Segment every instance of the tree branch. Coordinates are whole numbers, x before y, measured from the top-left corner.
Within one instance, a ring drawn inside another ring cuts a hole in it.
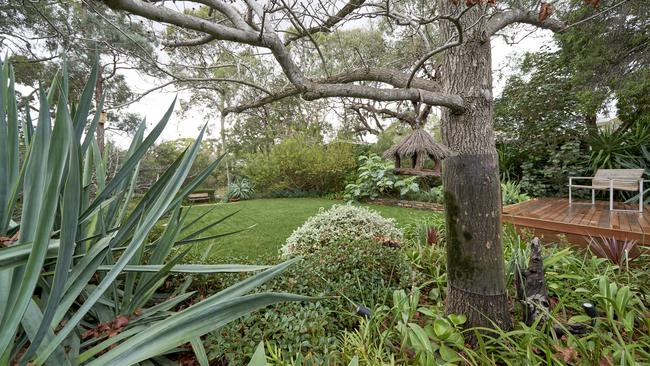
[[[361,68],[333,75],[316,81],[317,83],[326,84],[340,84],[364,81],[371,81],[385,83],[397,88],[405,88],[408,81],[408,75],[398,70],[385,68]],[[288,97],[300,94],[300,92],[295,86],[291,86],[271,95],[252,102],[228,108],[225,113],[240,113],[246,110],[260,107]],[[440,85],[433,81],[420,78],[414,78],[411,83],[413,88],[434,92],[440,91]]]
[[[412,114],[406,113],[402,113],[385,108],[377,108],[369,104],[352,104],[345,107],[353,110],[358,111],[362,109],[375,114],[382,114],[391,118],[395,118],[412,126],[412,127],[416,126],[416,118]]]
[[[346,17],[364,4],[366,0],[351,0],[344,6],[334,15],[325,20],[321,25],[301,30],[297,33],[288,36],[284,43],[286,45],[308,35],[321,32],[330,32],[332,27],[336,25]]]
[[[205,19],[171,10],[163,6],[157,6],[137,0],[103,0],[110,8],[115,9],[123,10],[142,17],[153,20],[212,35],[215,39],[238,42],[251,45],[262,46],[257,33],[253,31],[238,29],[211,22]]]
[[[565,23],[556,19],[550,18],[543,21],[539,21],[538,14],[533,11],[519,9],[496,13],[487,23],[485,29],[485,33],[486,37],[490,37],[499,31],[508,26],[515,23],[521,23],[533,25],[544,29],[548,29],[554,32],[562,32],[566,27]]]
[[[449,41],[445,44],[429,52],[423,57],[420,59],[413,69],[408,79],[406,87],[409,88],[414,77],[418,70],[423,66],[426,61],[435,55],[453,47],[461,45],[463,41],[463,32],[462,27],[459,20],[460,16],[457,18],[446,16],[441,16],[440,19],[444,19],[452,22],[456,28],[457,32],[456,37],[456,41],[451,42]],[[460,15],[464,14],[464,12]]]
[[[268,21],[264,25],[265,34],[259,34],[246,24],[246,29],[234,28],[211,22],[205,19],[171,10],[163,6],[155,6],[140,0],[103,0],[110,8],[125,10],[133,14],[157,21],[209,34],[219,40],[233,41],[269,49],[281,67],[285,75],[306,101],[332,97],[352,97],[370,99],[381,101],[394,101],[407,100],[451,108],[456,113],[460,113],[464,110],[463,99],[457,95],[445,94],[424,89],[389,89],[358,85],[345,84],[335,80],[325,83],[312,81],[306,78],[298,66],[293,60],[290,53]],[[265,11],[255,0],[245,0],[251,9],[261,20],[264,16]],[[219,2],[216,0],[198,0],[204,2]],[[226,9],[229,5],[221,4]],[[291,93],[287,90],[284,94]]]
[[[205,35],[200,37],[195,38],[176,41],[162,41],[163,46],[175,48],[176,47],[186,47],[197,46],[205,44],[210,42],[216,39],[213,35]]]
[[[413,102],[419,102],[431,105],[442,106],[450,108],[455,112],[462,112],[464,109],[464,102],[462,98],[457,95],[435,92],[431,92],[419,89],[393,89],[379,88],[350,84],[326,84],[310,83],[307,90],[302,93],[304,100],[314,100],[333,97],[348,97],[370,99],[378,101],[400,101],[409,100]]]

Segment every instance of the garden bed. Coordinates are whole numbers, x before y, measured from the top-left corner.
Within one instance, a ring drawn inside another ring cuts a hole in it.
[[[367,203],[372,204],[408,208],[424,210],[437,211],[443,211],[444,208],[442,204],[430,202],[413,201],[396,199],[378,198],[380,199],[376,199],[368,200]]]

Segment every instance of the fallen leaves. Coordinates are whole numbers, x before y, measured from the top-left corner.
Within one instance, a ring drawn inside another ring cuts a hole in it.
[[[600,0],[585,0],[586,3],[591,5],[596,9],[598,9],[600,6]]]
[[[86,330],[82,335],[82,339],[94,338],[106,336],[108,338],[114,337],[121,332],[124,327],[128,325],[129,321],[129,317],[125,315],[120,315],[111,321],[98,324],[97,327]]]
[[[385,246],[387,246],[393,248],[398,248],[400,247],[400,243],[398,241],[394,240],[389,237],[381,236],[376,236],[372,239],[379,243],[380,243]]]
[[[577,360],[578,356],[577,352],[574,348],[570,347],[564,347],[556,345],[555,348],[557,354],[565,361],[563,362],[572,363]]]
[[[17,241],[19,238],[19,232],[16,233],[16,234],[10,237],[2,236],[0,236],[0,247],[4,246],[8,247],[9,246],[13,243]]]

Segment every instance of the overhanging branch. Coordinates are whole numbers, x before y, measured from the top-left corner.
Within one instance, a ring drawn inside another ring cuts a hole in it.
[[[409,75],[398,70],[386,68],[361,68],[340,73],[315,81],[315,83],[326,85],[329,84],[341,84],[366,81],[379,82],[387,84],[397,88],[406,88]],[[294,86],[292,86],[263,98],[226,109],[226,113],[240,113],[249,109],[257,108],[277,101],[287,97],[299,95],[300,91]],[[430,92],[439,92],[441,88],[437,82],[415,77],[411,83],[411,87]]]
[[[565,23],[556,19],[550,18],[540,21],[539,16],[536,12],[530,10],[516,9],[495,14],[487,23],[485,29],[485,33],[486,37],[490,37],[501,30],[508,26],[516,23],[520,23],[533,25],[543,29],[548,29],[555,32],[562,32],[566,27]]]

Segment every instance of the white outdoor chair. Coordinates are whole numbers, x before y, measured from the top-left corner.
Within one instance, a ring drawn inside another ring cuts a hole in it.
[[[594,177],[569,177],[569,205],[573,205],[572,198],[572,188],[591,189],[592,193],[592,199],[591,204],[595,204],[595,190],[609,190],[610,194],[610,211],[614,211],[614,190],[635,191],[639,191],[639,207],[638,212],[643,212],[643,179],[644,169],[599,169],[596,173]],[[591,185],[575,185],[572,180],[591,180]],[[636,210],[615,210],[620,211],[636,212]]]

